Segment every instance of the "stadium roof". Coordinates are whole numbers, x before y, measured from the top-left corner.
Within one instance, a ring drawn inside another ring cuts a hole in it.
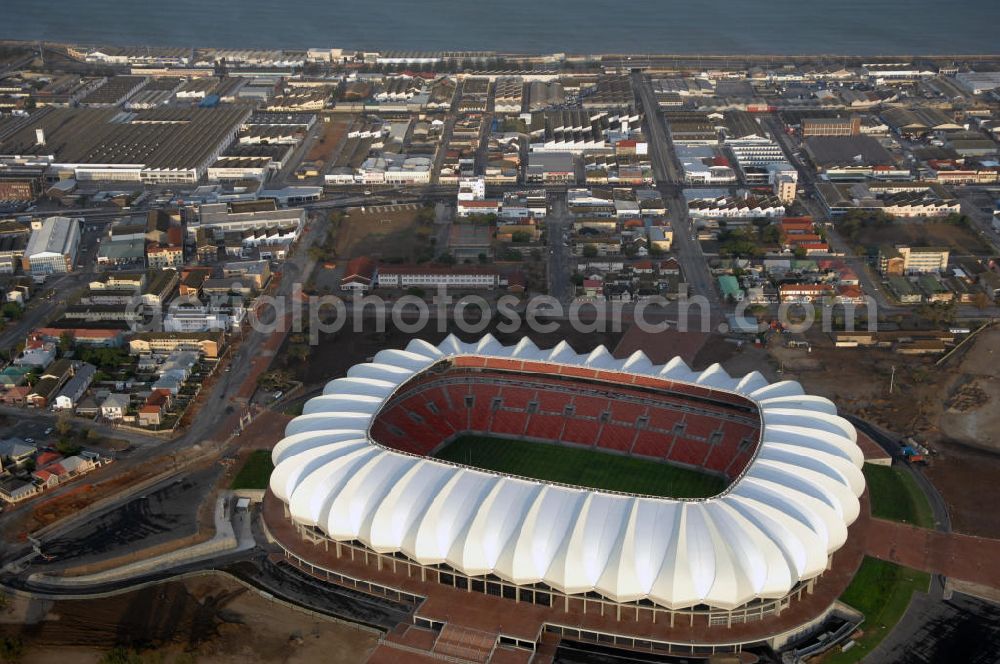
[[[859,515],[859,497],[865,488],[854,426],[836,415],[836,406],[825,398],[805,395],[800,385],[790,380],[771,384],[757,372],[733,379],[718,364],[695,373],[678,358],[656,366],[641,352],[617,360],[602,346],[587,354],[577,354],[564,342],[544,352],[527,339],[506,347],[489,335],[476,342],[463,343],[451,335],[437,347],[417,339],[404,350],[382,350],[371,363],[358,364],[325,387],[323,395],[310,400],[273,450],[272,492],[289,506],[291,517],[298,523],[319,528],[335,541],[360,541],[378,553],[401,552],[422,565],[447,564],[470,577],[492,573],[515,584],[542,583],[569,594],[594,591],[618,603],[646,599],[675,610],[702,604],[730,610],[758,598],[781,598],[798,584],[825,571],[829,556],[846,542],[847,528]],[[758,405],[762,421],[761,441],[754,459],[725,492],[709,499],[666,499],[565,486],[484,471],[387,449],[370,438],[369,429],[376,414],[404,383],[440,360],[462,356],[513,358],[564,366],[582,366],[618,373],[626,384],[633,375],[654,376],[742,396]]]

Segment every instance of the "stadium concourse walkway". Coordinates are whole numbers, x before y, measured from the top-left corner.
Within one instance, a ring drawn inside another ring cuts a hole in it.
[[[911,568],[989,587],[1000,590],[1000,565],[996,565],[1000,557],[1000,540],[926,529],[906,524],[879,519],[872,519],[872,526],[869,530],[867,552],[871,556]]]
[[[282,502],[268,490],[263,501],[262,516],[270,534],[283,549],[315,565],[355,579],[363,579],[424,598],[414,612],[415,617],[480,633],[499,633],[531,643],[538,642],[547,623],[593,631],[632,635],[638,638],[677,643],[722,644],[753,642],[790,630],[825,612],[843,592],[855,574],[864,555],[870,521],[867,492],[862,497],[861,517],[849,527],[848,543],[833,555],[831,567],[817,582],[812,593],[805,593],[779,615],[772,615],[761,621],[740,624],[710,626],[704,616],[696,616],[693,627],[686,616],[678,615],[673,628],[662,615],[655,624],[644,611],[638,621],[628,607],[622,606],[621,621],[608,609],[603,616],[592,601],[584,612],[582,600],[573,598],[566,612],[562,598],[555,598],[551,608],[470,592],[407,576],[402,565],[396,573],[389,567],[378,569],[348,557],[338,558],[333,548],[328,551],[299,537],[290,519],[285,517]],[[395,651],[392,642],[427,652],[427,637],[419,634],[425,630],[409,628],[390,634],[383,646]],[[381,653],[377,650],[372,662],[399,661],[398,653]],[[490,661],[517,661],[499,658],[499,647]],[[295,564],[293,559],[276,557],[288,564]],[[310,568],[295,565],[300,570],[311,574]],[[321,571],[316,570],[315,577],[326,580]]]
[[[994,562],[1000,559],[1000,540],[927,529],[888,520],[872,518],[866,545],[866,555],[914,569],[1000,590],[1000,566]],[[891,457],[867,436],[858,430],[858,442],[868,462],[890,461]]]
[[[858,429],[857,434],[857,444],[862,451],[866,462],[884,465],[889,465],[893,458],[883,448]]]

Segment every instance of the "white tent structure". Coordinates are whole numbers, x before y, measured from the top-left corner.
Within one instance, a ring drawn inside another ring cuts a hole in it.
[[[859,499],[865,486],[854,426],[836,415],[836,406],[825,398],[805,395],[799,383],[786,381],[770,384],[757,371],[741,378],[730,377],[718,364],[696,373],[677,357],[665,365],[654,365],[641,352],[618,361],[603,346],[588,354],[577,354],[564,342],[544,352],[527,339],[506,347],[489,335],[471,344],[450,336],[437,347],[415,339],[403,350],[385,350],[327,385],[323,395],[310,400],[274,449],[270,490],[287,505],[294,522],[317,528],[336,541],[360,541],[377,553],[401,553],[424,566],[444,563],[469,576],[493,574],[514,584],[542,583],[567,594],[594,592],[618,603],[645,599],[672,610],[703,604],[728,611],[754,600],[780,598],[826,569],[829,557],[846,542],[847,528],[859,516]],[[440,360],[463,355],[505,357],[663,377],[742,395],[759,406],[762,442],[747,468],[722,494],[706,499],[668,499],[571,487],[488,472],[387,449],[371,439],[368,430],[379,409],[401,384]]]

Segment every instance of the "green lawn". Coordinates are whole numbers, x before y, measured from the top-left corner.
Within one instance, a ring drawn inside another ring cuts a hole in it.
[[[859,661],[876,647],[905,613],[914,592],[925,592],[929,589],[930,575],[925,573],[866,556],[857,574],[839,600],[866,614],[862,628],[864,634],[850,650],[843,652],[836,648],[822,657],[823,664],[847,664]]]
[[[933,512],[926,497],[909,472],[896,468],[865,463],[863,470],[870,493],[872,514],[876,517],[910,524],[925,528],[934,528]]]
[[[249,457],[234,479],[230,488],[234,490],[241,489],[267,489],[270,475],[274,468],[269,450],[255,450]]]
[[[679,498],[696,498],[712,496],[721,492],[727,485],[725,478],[656,461],[558,445],[482,436],[462,436],[449,444],[437,453],[434,457],[480,468],[533,478],[592,488]]]

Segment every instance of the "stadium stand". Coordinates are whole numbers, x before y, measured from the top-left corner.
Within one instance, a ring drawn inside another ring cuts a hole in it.
[[[753,458],[760,432],[758,415],[737,395],[693,385],[657,380],[610,385],[601,381],[600,372],[589,371],[586,376],[552,378],[517,373],[519,362],[504,359],[502,366],[453,368],[433,375],[423,375],[399,387],[373,421],[372,436],[384,446],[427,457],[454,438],[466,433],[530,439],[597,448],[611,452],[668,461],[736,478]]]

